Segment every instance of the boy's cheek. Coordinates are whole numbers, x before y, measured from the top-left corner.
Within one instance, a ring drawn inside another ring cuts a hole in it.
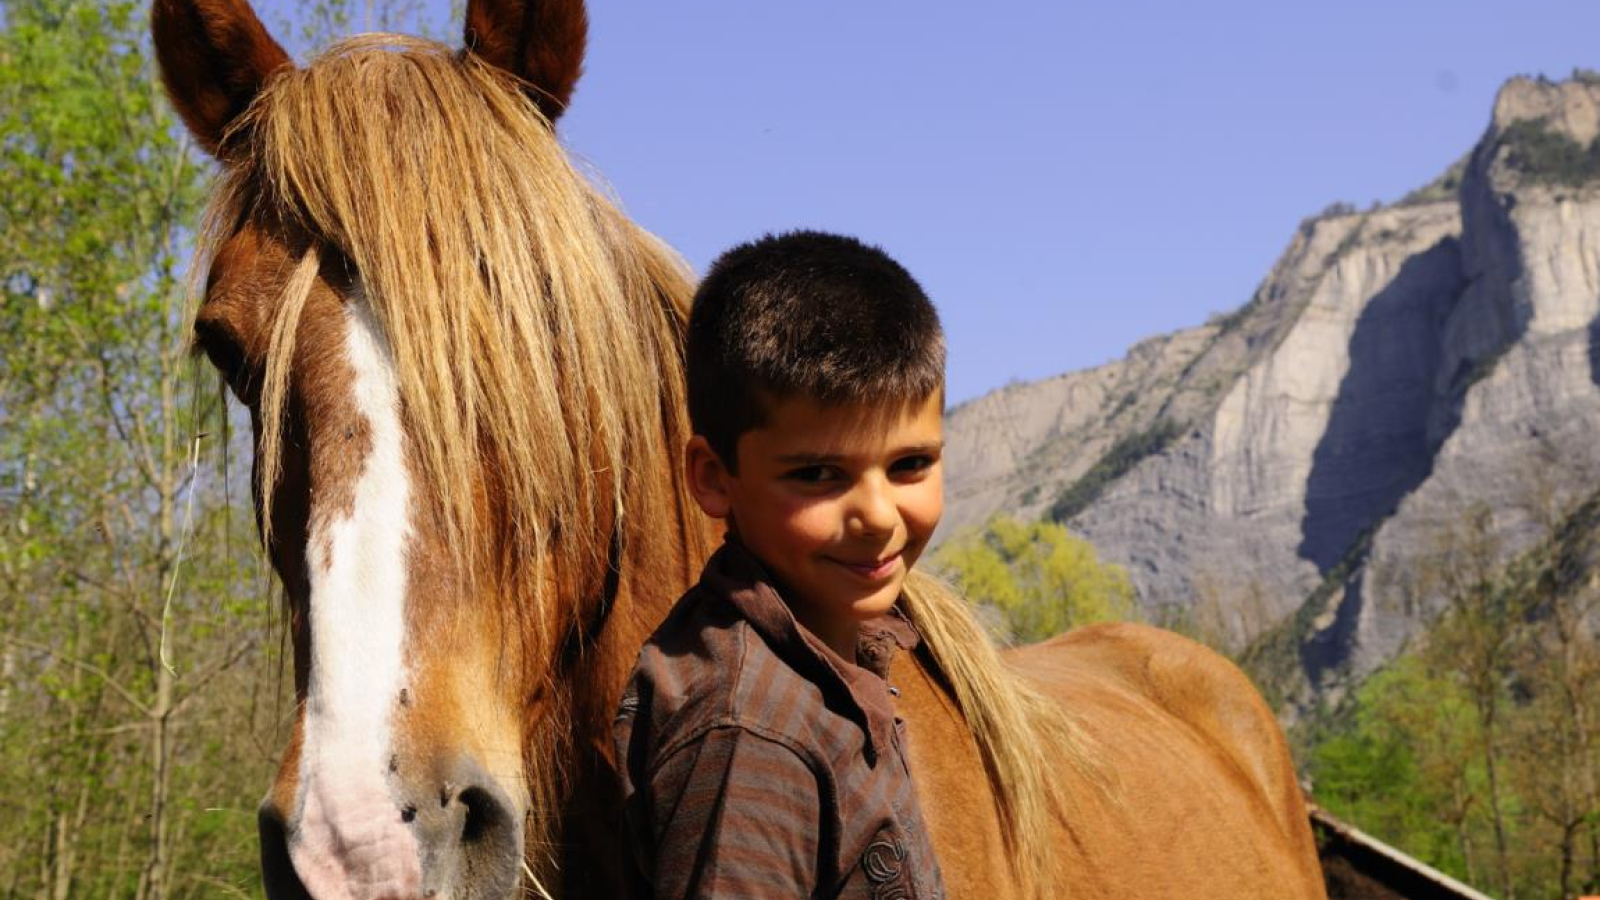
[[[814,527],[814,523],[826,519],[829,515],[830,500],[803,489],[781,489],[764,499],[764,511],[786,527],[799,528]]]
[[[942,517],[943,505],[942,481],[930,478],[930,481],[918,486],[919,490],[905,507],[904,514],[909,526],[915,531],[923,531],[925,536],[931,533]]]
[[[808,546],[816,546],[828,543],[843,530],[842,517],[831,515],[823,508],[814,504],[791,509],[783,527],[789,538],[799,545]]]

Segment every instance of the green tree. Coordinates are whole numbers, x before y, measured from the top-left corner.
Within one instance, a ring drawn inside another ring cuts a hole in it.
[[[1491,510],[1481,503],[1470,506],[1462,516],[1439,529],[1432,551],[1417,563],[1416,572],[1425,592],[1442,597],[1446,611],[1435,624],[1424,651],[1425,658],[1451,677],[1469,696],[1478,724],[1476,751],[1486,777],[1485,794],[1493,836],[1493,879],[1508,900],[1517,896],[1511,861],[1511,826],[1502,770],[1505,746],[1506,716],[1510,711],[1512,667],[1517,649],[1518,631],[1527,611],[1527,595],[1504,565],[1505,555]]]
[[[1565,516],[1559,505],[1552,505],[1553,515],[1535,517],[1548,538],[1520,561],[1522,591],[1526,598],[1510,665],[1515,702],[1506,721],[1508,783],[1525,808],[1541,852],[1543,868],[1555,878],[1541,888],[1566,897],[1600,891],[1600,637],[1594,625],[1600,612],[1600,577],[1592,568],[1600,554],[1600,496],[1594,496]]]
[[[1011,638],[1023,642],[1041,639],[1082,624],[1135,618],[1134,593],[1129,579],[1122,567],[1100,561],[1092,545],[1069,532],[1063,525],[1045,521],[1023,523],[1006,516],[997,516],[980,529],[953,537],[936,551],[932,563],[968,597],[998,611]]]
[[[0,897],[128,897],[143,900],[237,894],[255,883],[253,807],[271,766],[257,737],[274,726],[278,705],[271,678],[260,679],[268,631],[266,595],[250,550],[250,509],[228,498],[249,496],[219,462],[229,430],[217,381],[190,358],[185,270],[209,166],[189,152],[152,75],[144,3],[73,0],[3,0],[0,4],[0,337],[0,720],[0,792],[9,802],[0,822]]]
[[[1317,798],[1336,815],[1471,884],[1481,872],[1472,835],[1481,818],[1485,779],[1476,749],[1480,743],[1479,723],[1470,697],[1454,680],[1436,673],[1424,658],[1414,654],[1402,657],[1366,681],[1356,693],[1348,726],[1316,746],[1309,763]]]
[[[1554,458],[1533,464],[1522,478],[1522,495],[1499,515],[1519,517],[1535,540],[1516,555],[1503,552],[1493,513],[1480,504],[1466,505],[1435,532],[1431,547],[1412,561],[1412,591],[1441,605],[1438,617],[1404,654],[1360,687],[1326,728],[1310,759],[1318,797],[1330,809],[1428,862],[1470,882],[1487,883],[1504,897],[1579,896],[1600,887],[1600,651],[1593,623],[1600,608],[1600,491],[1575,504],[1593,477]]]
[[[254,811],[283,743],[287,690],[267,578],[256,544],[248,484],[249,436],[240,409],[228,410],[216,377],[189,353],[192,245],[212,164],[191,149],[155,78],[148,36],[148,0],[0,0],[0,469],[0,793],[9,803],[0,821],[0,897],[161,899],[260,895]],[[356,27],[454,34],[462,5],[452,1],[449,26],[422,0],[319,0],[296,6],[276,30],[297,49],[318,48]]]

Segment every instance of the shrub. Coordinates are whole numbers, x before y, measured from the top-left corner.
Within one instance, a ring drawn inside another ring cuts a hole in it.
[[[1600,178],[1600,138],[1590,142],[1587,147],[1567,135],[1553,130],[1545,120],[1522,120],[1514,123],[1502,131],[1499,145],[1508,148],[1507,163],[1514,170],[1536,183],[1560,186],[1577,187]]]

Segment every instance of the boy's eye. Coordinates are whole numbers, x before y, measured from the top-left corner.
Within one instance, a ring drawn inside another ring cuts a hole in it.
[[[824,465],[812,465],[794,469],[785,473],[785,479],[808,484],[819,484],[836,478],[838,473],[835,467]]]
[[[919,454],[895,460],[890,467],[892,472],[902,474],[915,474],[925,471],[934,464],[935,459],[932,455],[924,454]]]

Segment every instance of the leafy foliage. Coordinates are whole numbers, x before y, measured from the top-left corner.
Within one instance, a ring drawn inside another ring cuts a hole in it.
[[[1481,738],[1465,691],[1416,656],[1409,656],[1369,679],[1358,692],[1351,728],[1317,745],[1311,762],[1317,798],[1333,812],[1440,868],[1466,875],[1468,868],[1463,837],[1482,821],[1477,803],[1484,784],[1482,768],[1474,762],[1474,749]]]
[[[1504,563],[1490,509],[1472,504],[1441,526],[1432,550],[1413,564],[1414,589],[1440,598],[1445,606],[1428,634],[1360,687],[1330,723],[1323,723],[1309,760],[1317,797],[1336,814],[1456,877],[1506,896],[1575,896],[1600,889],[1600,633],[1600,581],[1593,575],[1600,560],[1600,493],[1562,515],[1539,515],[1546,539]]]
[[[0,533],[0,793],[10,801],[0,824],[0,896],[173,898],[257,890],[253,808],[268,773],[279,699],[270,672],[268,602],[251,548],[250,508],[228,500],[249,495],[222,463],[232,431],[215,378],[201,371],[189,353],[185,264],[208,170],[180,137],[151,71],[145,3],[74,0],[0,1],[0,270]]]
[[[1397,205],[1410,205],[1457,199],[1470,159],[1469,154],[1453,162],[1442,174],[1427,184],[1410,192],[1401,199]]]
[[[1578,187],[1600,178],[1600,137],[1585,146],[1567,135],[1553,129],[1542,118],[1514,122],[1501,133],[1500,144],[1508,149],[1507,161],[1510,167],[1536,183],[1555,186]]]
[[[982,529],[957,536],[937,549],[933,563],[969,597],[998,611],[1010,637],[1023,642],[1039,640],[1082,624],[1135,618],[1134,593],[1127,574],[1121,567],[1099,561],[1092,545],[1068,532],[1064,526],[1048,522],[1023,523],[1002,515],[990,520]]]

